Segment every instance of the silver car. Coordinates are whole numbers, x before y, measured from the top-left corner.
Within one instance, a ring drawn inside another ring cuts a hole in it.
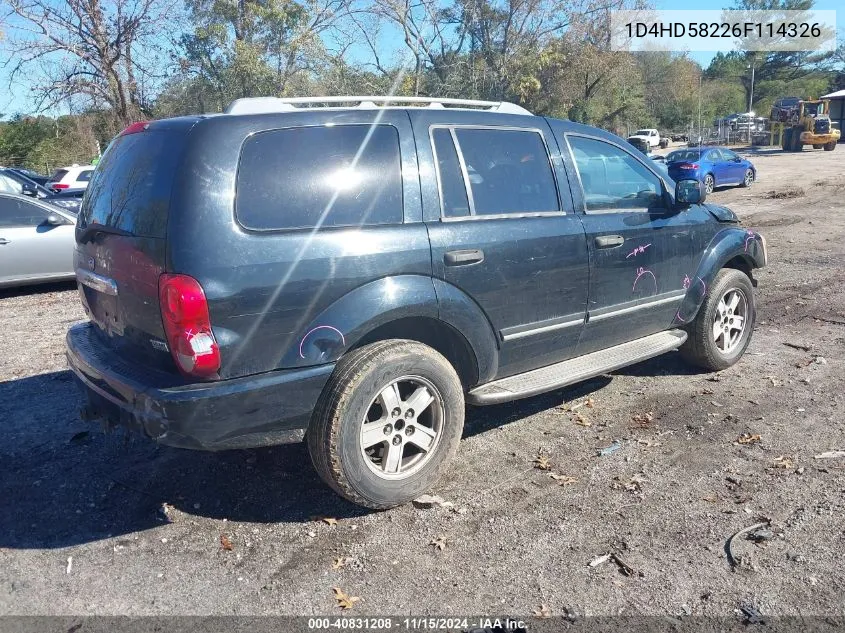
[[[73,264],[75,215],[35,199],[0,190],[0,287],[17,286],[75,278]]]

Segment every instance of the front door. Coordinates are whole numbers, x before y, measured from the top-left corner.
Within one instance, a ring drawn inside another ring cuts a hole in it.
[[[671,209],[663,180],[654,167],[612,141],[578,134],[566,134],[580,185],[572,188],[584,210],[583,219],[588,241],[591,271],[587,323],[577,351],[582,354],[652,334],[669,328],[694,273],[698,249],[694,227],[703,217]]]
[[[579,217],[573,213],[571,195],[564,176],[561,182],[560,156],[545,120],[514,115],[509,125],[488,125],[481,123],[454,125],[454,113],[414,112],[412,116],[421,164],[433,164],[438,190],[422,193],[431,246],[434,275],[469,296],[484,311],[496,335],[500,348],[498,377],[510,375],[572,357],[584,323],[588,281],[586,237]]]

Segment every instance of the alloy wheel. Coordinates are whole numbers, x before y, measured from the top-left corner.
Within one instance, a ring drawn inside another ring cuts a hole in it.
[[[732,353],[741,342],[747,325],[748,315],[748,303],[745,294],[739,288],[732,288],[725,292],[717,306],[712,327],[713,339],[718,350],[725,355]]]
[[[443,399],[436,387],[428,380],[420,376],[402,376],[385,386],[370,403],[361,426],[360,442],[367,466],[380,477],[388,479],[400,479],[410,476],[424,466],[434,453],[441,439],[445,414]]]

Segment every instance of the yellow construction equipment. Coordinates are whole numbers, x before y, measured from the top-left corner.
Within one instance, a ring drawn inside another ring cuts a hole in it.
[[[771,111],[771,144],[780,144],[784,151],[801,151],[804,145],[810,145],[815,149],[834,150],[840,138],[840,131],[834,128],[829,115],[830,109],[830,99],[808,99],[786,98],[777,101]]]

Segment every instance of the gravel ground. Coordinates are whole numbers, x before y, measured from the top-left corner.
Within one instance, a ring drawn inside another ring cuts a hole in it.
[[[845,615],[842,565],[845,458],[815,459],[822,452],[845,448],[845,425],[842,420],[845,328],[845,156],[840,152],[756,153],[759,181],[750,189],[718,190],[710,199],[734,207],[748,227],[759,228],[768,238],[771,265],[758,273],[759,322],[743,362],[717,375],[697,373],[671,354],[562,391],[511,404],[470,410],[458,460],[434,492],[455,506],[419,510],[412,505],[372,514],[339,500],[316,478],[303,445],[209,454],[162,448],[140,438],[104,434],[76,419],[80,399],[63,359],[63,337],[67,326],[83,317],[74,287],[67,285],[1,292],[0,329],[6,338],[0,368],[0,404],[7,439],[0,447],[3,474],[0,480],[0,614],[339,614],[332,587],[360,598],[349,614],[500,613],[528,615],[544,606],[551,614],[729,615],[747,605],[766,615]],[[735,569],[728,562],[725,543],[733,533],[768,519],[772,525],[758,545],[741,535],[734,540]],[[634,570],[628,575],[614,558],[591,567],[588,563],[610,552]],[[533,467],[538,451],[549,458],[550,472]],[[618,439],[622,448],[606,457],[596,453]]]

